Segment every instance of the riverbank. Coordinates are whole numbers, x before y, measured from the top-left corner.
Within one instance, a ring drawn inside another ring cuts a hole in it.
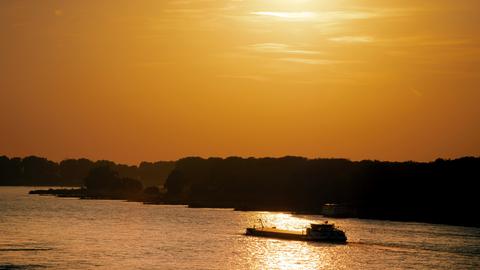
[[[157,203],[160,204],[163,202],[160,197],[156,196],[152,196],[148,194],[142,193],[136,193],[134,194],[122,192],[93,192],[83,188],[56,189],[51,188],[47,190],[33,190],[29,191],[29,194],[34,195],[49,196],[53,196],[67,198],[91,199],[100,200],[122,200],[136,202],[142,202],[147,204],[153,204]]]
[[[468,216],[467,213],[459,211],[447,213],[433,207],[417,207],[415,212],[410,208],[398,206],[385,207],[381,207],[327,204],[316,208],[310,208],[292,207],[285,204],[283,205],[268,203],[251,202],[203,201],[191,201],[175,199],[170,198],[163,193],[157,194],[114,192],[93,192],[83,188],[71,188],[55,189],[51,188],[47,190],[32,190],[28,193],[32,195],[53,196],[64,198],[74,198],[96,200],[119,200],[146,204],[171,205],[185,205],[190,208],[207,208],[230,209],[237,211],[255,211],[286,212],[303,215],[321,215],[331,218],[352,218],[395,221],[408,222],[421,222],[433,224],[441,224],[472,227],[480,227],[479,223],[473,215]],[[457,218],[445,218],[453,216]],[[442,209],[446,211],[449,209]]]

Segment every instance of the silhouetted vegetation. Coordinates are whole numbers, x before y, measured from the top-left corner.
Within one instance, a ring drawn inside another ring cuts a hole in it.
[[[476,216],[476,206],[479,202],[476,192],[476,187],[480,177],[480,158],[468,157],[452,160],[439,159],[428,163],[412,162],[351,161],[344,159],[308,159],[300,157],[266,158],[241,158],[237,157],[204,159],[196,157],[189,157],[177,161],[175,168],[169,175],[165,183],[166,193],[155,187],[148,187],[142,191],[141,183],[127,177],[120,176],[108,163],[103,166],[92,168],[85,178],[85,187],[76,191],[68,190],[40,191],[36,194],[51,194],[59,196],[72,196],[92,198],[107,198],[126,199],[154,203],[187,204],[191,207],[210,207],[233,208],[240,210],[276,210],[350,217],[418,221],[475,226],[480,226]],[[37,161],[42,165],[32,166],[32,160],[38,159],[29,159],[29,170],[41,172],[42,179],[49,179],[49,175],[55,175],[54,164],[43,159]],[[7,175],[13,179],[24,173],[15,166],[5,166],[10,170],[2,170],[2,178]],[[23,160],[3,158],[3,163],[22,164]]]
[[[143,186],[140,181],[131,178],[125,177],[120,177],[118,172],[114,171],[108,166],[93,168],[85,179],[84,181],[86,190],[90,193],[107,194],[133,194],[138,193],[143,190]]]
[[[175,166],[175,162],[157,162],[153,163],[147,162],[143,162],[138,166],[132,166],[120,164],[105,160],[93,161],[86,159],[67,159],[57,163],[40,157],[32,156],[21,158],[9,158],[5,156],[0,156],[0,185],[48,186],[82,186],[85,178],[93,168],[104,167],[108,167],[117,172],[120,177],[126,177],[140,181],[145,186],[162,186],[166,178]]]
[[[315,159],[311,160],[299,157],[248,159],[232,157],[226,159],[214,158],[205,159],[192,157],[179,160],[175,169],[166,180],[167,198],[170,202],[185,203],[195,207],[231,207],[247,210],[276,210],[321,213],[323,204],[334,203],[353,209],[356,217],[402,220],[412,220],[455,224],[480,225],[476,219],[475,208],[479,201],[476,195],[476,185],[480,178],[480,158],[467,157],[454,160],[445,160],[439,159],[431,163],[366,161],[354,162],[343,159]]]
[[[53,195],[61,197],[77,197],[87,199],[110,199],[133,200],[143,200],[143,186],[141,182],[131,178],[119,176],[118,172],[114,171],[111,166],[106,165],[104,166],[92,168],[83,181],[83,186],[78,189],[59,189],[37,190],[30,191],[29,194],[48,195]],[[149,190],[156,187],[150,187]]]

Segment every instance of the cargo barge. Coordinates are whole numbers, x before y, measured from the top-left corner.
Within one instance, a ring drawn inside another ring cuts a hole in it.
[[[268,227],[262,226],[258,228],[254,226],[246,229],[246,235],[252,236],[272,238],[292,240],[305,241],[327,242],[336,243],[341,243],[343,244],[347,242],[347,238],[345,232],[339,229],[333,224],[326,222],[322,224],[311,224],[309,228],[301,231],[294,231],[277,229],[276,227]]]

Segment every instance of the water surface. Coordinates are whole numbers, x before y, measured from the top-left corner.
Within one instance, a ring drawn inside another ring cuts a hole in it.
[[[338,245],[248,237],[243,235],[245,227],[252,225],[260,218],[280,228],[300,230],[310,223],[324,221],[323,216],[307,216],[265,212],[240,212],[216,209],[193,209],[180,206],[145,205],[138,203],[104,200],[81,200],[32,195],[27,194],[31,187],[0,187],[0,269],[426,269],[480,269],[480,229],[454,226],[353,219],[330,219],[346,231],[350,242],[346,245]]]

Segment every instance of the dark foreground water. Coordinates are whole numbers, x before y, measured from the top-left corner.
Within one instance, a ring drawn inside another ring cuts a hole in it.
[[[278,227],[300,230],[309,223],[323,221],[322,216],[298,216],[281,213],[259,212],[237,212],[229,210],[207,209],[191,209],[179,206],[147,205],[117,201],[84,200],[26,195],[30,188],[20,187],[0,187],[0,269],[305,269],[480,269],[480,229],[452,226],[367,220],[347,219],[332,220],[346,231],[350,242],[346,245],[336,245],[257,238],[242,235],[245,228],[261,218]]]

